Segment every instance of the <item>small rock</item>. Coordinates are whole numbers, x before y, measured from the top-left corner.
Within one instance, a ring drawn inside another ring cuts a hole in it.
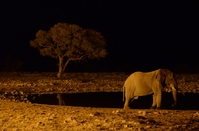
[[[111,126],[111,123],[105,123],[101,126],[103,126],[107,128]]]
[[[93,114],[89,114],[89,117],[93,117],[94,115]]]
[[[146,115],[146,111],[138,111],[139,114],[145,116]]]
[[[122,123],[126,123],[126,120],[122,120]]]
[[[152,127],[149,125],[146,126],[147,129]]]
[[[124,128],[127,128],[128,126],[129,125],[124,125]]]
[[[38,122],[37,125],[40,126],[44,126],[45,124],[41,122]]]
[[[119,110],[116,110],[111,113],[115,114],[119,113]]]
[[[26,86],[31,87],[31,84],[29,83],[27,84],[26,85]]]
[[[72,121],[72,119],[73,118],[69,117],[65,120],[68,121]],[[52,116],[52,118],[53,118],[53,117]]]
[[[99,112],[95,112],[94,115],[95,116],[99,116],[101,114]]]
[[[199,112],[197,112],[193,115],[195,116],[199,116]]]
[[[153,112],[153,114],[157,115],[161,113],[158,112]]]
[[[96,123],[97,122],[101,121],[99,119],[95,119]]]

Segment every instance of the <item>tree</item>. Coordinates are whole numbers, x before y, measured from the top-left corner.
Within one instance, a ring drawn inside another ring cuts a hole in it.
[[[54,25],[55,26],[51,28],[48,31],[40,30],[36,33],[36,37],[35,39],[30,41],[30,46],[31,46],[38,49],[41,55],[45,56],[49,56],[53,58],[55,58],[59,60],[59,70],[56,77],[60,78],[65,70],[66,67],[70,60],[71,61],[90,59],[97,59],[102,58],[106,56],[107,52],[105,48],[106,47],[106,43],[105,39],[99,32],[89,29],[84,29],[77,25],[73,24],[61,23],[59,23]]]

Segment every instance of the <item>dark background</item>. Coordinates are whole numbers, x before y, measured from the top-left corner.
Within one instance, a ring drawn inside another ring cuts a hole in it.
[[[57,60],[49,57],[44,57],[40,55],[38,51],[30,46],[29,41],[35,39],[35,35],[38,30],[48,30],[59,22],[63,22],[71,24],[76,24],[84,28],[90,28],[102,33],[106,39],[107,43],[107,49],[108,53],[107,57],[99,60],[94,60],[70,62],[65,71],[86,71],[90,72],[103,71],[116,71],[131,72],[139,70],[144,71],[150,71],[159,68],[166,68],[178,72],[190,72],[199,73],[198,49],[199,37],[199,23],[198,6],[196,2],[189,0],[174,1],[164,0],[151,1],[147,0],[132,0],[128,2],[127,1],[117,0],[112,1],[108,0],[59,0],[50,1],[40,0],[17,2],[8,2],[0,2],[0,71],[58,71]],[[20,62],[23,63],[20,67]]]

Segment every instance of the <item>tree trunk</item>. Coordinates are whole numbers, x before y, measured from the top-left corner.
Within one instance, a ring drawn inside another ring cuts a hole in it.
[[[64,59],[60,57],[59,58],[59,70],[57,74],[58,79],[62,77],[60,76],[62,76],[64,72],[66,67],[70,60],[67,60],[65,64],[63,64]],[[61,94],[57,94],[57,98],[59,103],[59,105],[65,105],[65,103],[63,99]]]
[[[57,74],[57,77],[60,78],[61,78],[61,77],[63,73],[63,58],[61,57],[59,57],[59,63],[58,67],[59,65],[59,70]]]
[[[59,72],[57,73],[57,76],[58,78],[61,78],[62,75],[63,75],[64,71],[65,71],[66,67],[68,65],[69,61],[71,60],[69,59],[64,63],[64,59],[62,58],[61,57],[59,58]],[[64,63],[64,64],[63,63]]]
[[[59,72],[57,73],[57,77],[60,78],[61,78],[61,77],[63,73],[63,71],[62,66],[61,68],[59,64]]]

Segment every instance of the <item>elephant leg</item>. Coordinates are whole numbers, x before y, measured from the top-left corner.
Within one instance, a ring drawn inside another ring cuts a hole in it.
[[[149,108],[151,109],[155,109],[156,105],[157,105],[156,102],[156,96],[157,95],[153,94],[153,102],[151,107]]]
[[[155,109],[160,109],[161,105],[162,93],[160,90],[157,94],[156,99],[157,104],[157,108]]]
[[[134,98],[133,91],[135,91],[130,88],[124,88],[126,89],[125,92],[125,101],[123,109],[130,109],[129,105],[131,98]]]
[[[129,104],[131,98],[130,97],[126,97],[125,103],[123,109],[130,109]]]
[[[131,93],[127,94],[126,95],[126,99],[124,105],[124,109],[130,109],[129,104],[130,100],[132,102],[134,100],[134,96],[131,95]],[[131,98],[132,98],[132,99],[131,100]]]
[[[175,107],[177,103],[177,92],[175,88],[173,87],[172,86],[172,91],[174,102],[174,104],[172,104],[172,107]]]

